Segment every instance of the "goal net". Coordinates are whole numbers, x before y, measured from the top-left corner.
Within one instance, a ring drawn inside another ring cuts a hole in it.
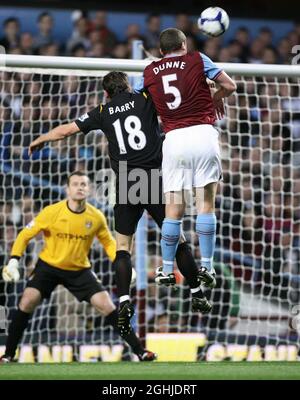
[[[290,74],[287,66],[265,69],[259,66],[248,67],[227,65],[225,69],[236,80],[238,91],[226,102],[226,117],[218,123],[222,153],[223,179],[219,186],[216,207],[218,225],[216,249],[214,260],[217,277],[217,286],[213,291],[205,290],[213,305],[212,312],[206,316],[192,313],[189,290],[181,275],[177,271],[177,290],[154,285],[155,268],[161,264],[160,249],[160,233],[152,219],[147,214],[143,217],[137,233],[133,262],[137,267],[137,284],[131,288],[136,310],[135,327],[149,349],[157,352],[161,361],[232,360],[296,360],[298,356],[300,296],[300,128],[299,73]],[[27,152],[29,143],[37,136],[62,123],[69,122],[95,107],[102,101],[101,78],[107,65],[98,60],[100,68],[92,70],[76,63],[72,69],[42,65],[37,61],[34,67],[8,66],[0,68],[0,125],[0,172],[1,266],[7,262],[12,244],[18,232],[45,206],[65,197],[64,187],[68,174],[75,170],[87,171],[93,185],[90,201],[104,212],[113,231],[113,194],[106,139],[102,131],[95,131],[52,144],[29,158]],[[60,285],[49,300],[45,300],[34,313],[19,350],[19,361],[109,361],[132,358],[119,337],[87,303],[80,303]],[[0,280],[0,300],[2,320],[0,346],[5,344],[5,324],[4,311],[9,320],[34,266],[43,242],[40,236],[31,241],[21,262],[23,279],[17,284],[5,284]],[[116,297],[112,266],[99,244],[95,241],[90,257],[93,268],[115,301]],[[195,234],[195,216],[192,207],[184,219],[184,230],[198,264],[200,259],[198,240]],[[136,62],[137,67],[128,68],[117,60],[110,60],[107,70],[142,71],[142,62]],[[104,183],[109,189],[107,193],[102,192]],[[131,72],[130,76],[139,76],[141,72]]]

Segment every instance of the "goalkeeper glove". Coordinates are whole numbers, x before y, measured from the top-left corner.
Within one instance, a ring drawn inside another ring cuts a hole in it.
[[[5,282],[16,282],[19,280],[20,276],[19,269],[18,271],[19,265],[19,261],[15,258],[11,258],[8,263],[3,269],[2,273],[2,277]]]

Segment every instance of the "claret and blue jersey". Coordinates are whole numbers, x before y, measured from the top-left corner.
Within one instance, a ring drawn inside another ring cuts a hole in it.
[[[215,80],[222,71],[205,54],[194,51],[180,56],[175,54],[171,54],[158,61],[154,61],[145,68],[143,79],[140,82],[135,88],[136,91],[145,88],[150,94],[155,105],[157,112],[161,116],[164,132],[166,133],[172,130],[203,124],[213,124],[215,121],[215,112],[209,88],[206,79]]]

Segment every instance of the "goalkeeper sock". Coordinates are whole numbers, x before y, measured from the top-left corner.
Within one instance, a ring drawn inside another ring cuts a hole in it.
[[[141,342],[132,329],[128,334],[124,334],[122,337],[130,346],[131,347],[133,352],[138,355],[144,352],[144,348]],[[114,329],[118,331],[118,325],[117,327],[118,319],[118,313],[116,309],[106,317],[106,322],[111,325]]]
[[[113,268],[115,271],[115,277],[117,289],[117,295],[121,302],[128,301],[130,300],[129,292],[130,294],[130,285],[132,274],[131,256],[129,252],[122,250],[116,251],[116,257],[113,263]]]
[[[215,244],[216,236],[216,217],[214,213],[208,213],[206,214],[201,214],[197,216],[196,223],[196,231],[199,237],[199,243],[201,255],[201,266],[206,267],[211,272]]]
[[[15,314],[9,327],[8,333],[8,337],[6,343],[5,357],[9,357],[14,358],[18,344],[21,339],[24,332],[28,324],[31,314],[24,312],[19,309],[18,309]]]
[[[181,226],[181,220],[177,220],[173,219],[165,218],[162,225],[161,234],[162,235],[161,240],[161,247],[163,262],[163,271],[165,274],[169,274],[173,272],[174,262],[175,256],[177,249],[180,236]]]

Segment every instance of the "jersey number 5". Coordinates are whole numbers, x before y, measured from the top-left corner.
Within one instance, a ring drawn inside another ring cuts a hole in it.
[[[177,109],[180,105],[182,100],[180,91],[179,91],[177,87],[170,85],[170,82],[175,81],[177,81],[177,74],[175,73],[171,74],[163,76],[162,75],[162,79],[164,91],[165,94],[172,94],[175,98],[173,102],[166,102],[167,106],[171,110]]]
[[[131,115],[126,118],[124,122],[124,126],[125,130],[128,134],[128,143],[130,147],[134,150],[141,150],[145,147],[146,143],[146,137],[143,131],[140,130],[142,125],[140,120],[137,116]],[[113,124],[115,130],[116,136],[120,151],[120,154],[126,154],[127,152],[124,140],[120,119],[117,119]]]

